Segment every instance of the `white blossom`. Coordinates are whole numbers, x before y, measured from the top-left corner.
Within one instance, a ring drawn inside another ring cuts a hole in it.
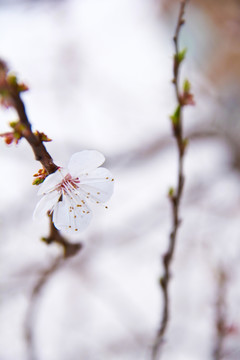
[[[114,180],[109,170],[99,166],[103,164],[105,160],[104,156],[100,152],[93,150],[85,150],[80,152],[73,154],[70,160],[67,168],[60,167],[57,171],[49,175],[40,186],[38,194],[43,196],[36,206],[33,217],[36,219],[44,215],[48,212],[52,213],[53,223],[57,229],[72,232],[82,231],[87,227],[92,217],[92,212],[88,203],[93,202],[99,204],[105,203],[111,196],[113,192],[113,188]]]

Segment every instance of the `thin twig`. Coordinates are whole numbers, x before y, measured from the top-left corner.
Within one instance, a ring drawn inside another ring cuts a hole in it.
[[[216,333],[216,340],[213,353],[213,359],[216,360],[222,360],[224,357],[224,341],[226,337],[227,333],[226,304],[226,295],[227,275],[225,271],[221,268],[220,267],[218,275],[217,288],[216,311],[216,319],[215,323]]]
[[[184,103],[179,84],[180,64],[183,59],[180,58],[179,43],[179,36],[180,30],[184,22],[183,16],[187,0],[181,1],[176,30],[173,38],[175,49],[173,72],[173,81],[178,107],[172,119],[173,134],[176,141],[178,152],[178,174],[176,190],[170,189],[169,194],[169,198],[171,202],[172,212],[172,228],[169,240],[168,248],[163,257],[163,274],[160,280],[160,284],[162,289],[163,299],[163,307],[160,324],[152,350],[152,359],[156,360],[159,358],[169,320],[169,285],[171,277],[171,267],[174,255],[178,230],[181,222],[180,219],[179,210],[184,184],[183,162],[186,146],[186,142],[183,137],[182,110],[187,103]]]
[[[32,293],[25,320],[25,337],[27,344],[28,352],[28,356],[29,360],[36,360],[37,358],[34,343],[34,336],[33,332],[35,311],[37,302],[38,298],[39,300],[39,295],[43,288],[52,277],[59,268],[62,263],[63,254],[55,259],[47,269],[43,271],[38,281],[34,287]]]
[[[49,141],[46,135],[38,132],[33,133],[31,124],[28,118],[25,107],[24,103],[21,97],[21,93],[29,89],[24,83],[19,82],[17,78],[14,74],[10,73],[7,64],[0,58],[0,105],[7,107],[11,107],[15,109],[19,117],[18,121],[13,124],[15,125],[10,125],[12,128],[12,132],[5,133],[0,135],[5,138],[6,143],[11,143],[14,139],[16,143],[22,138],[25,138],[31,147],[35,155],[36,160],[40,161],[44,169],[50,174],[56,171],[58,167],[53,161],[50,155],[47,151],[42,141]],[[44,138],[41,136],[44,135]]]
[[[24,128],[22,131],[22,135],[27,141],[30,145],[35,155],[36,160],[40,161],[43,166],[47,171],[50,174],[56,171],[58,167],[53,161],[50,155],[47,151],[42,141],[37,135],[32,132],[32,128],[27,115],[26,111],[25,106],[21,98],[20,94],[14,87],[10,87],[10,92],[13,102],[15,108],[18,114],[20,124],[22,124]]]

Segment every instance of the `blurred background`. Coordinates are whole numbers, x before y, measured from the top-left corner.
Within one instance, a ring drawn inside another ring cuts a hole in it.
[[[57,165],[66,165],[72,154],[83,149],[96,149],[105,154],[107,166],[115,177],[115,191],[107,209],[96,209],[94,219],[86,231],[69,239],[73,242],[82,242],[83,248],[76,256],[62,262],[58,261],[61,250],[57,245],[48,246],[39,239],[48,235],[48,221],[34,222],[31,217],[37,202],[37,188],[31,185],[33,174],[41,167],[33,158],[32,150],[24,140],[16,146],[8,146],[1,140],[0,145],[1,190],[0,197],[0,360],[132,360],[150,359],[151,348],[160,320],[162,301],[159,281],[162,271],[161,259],[167,246],[171,224],[171,210],[167,194],[169,187],[176,185],[177,155],[169,118],[176,105],[172,83],[173,35],[177,21],[179,2],[172,0],[24,0],[0,0],[0,56],[31,89],[23,95],[27,111],[34,128],[45,133],[54,140],[46,146]],[[181,73],[182,80],[189,78],[197,105],[184,110],[184,131],[190,142],[185,159],[186,180],[181,210],[182,221],[172,270],[171,293],[171,316],[162,358],[167,360],[240,359],[240,173],[240,124],[239,120],[240,100],[240,4],[238,0],[191,0],[186,9],[186,23],[180,35],[180,45],[188,49]],[[8,122],[17,119],[13,110],[0,110],[0,132],[8,131]]]

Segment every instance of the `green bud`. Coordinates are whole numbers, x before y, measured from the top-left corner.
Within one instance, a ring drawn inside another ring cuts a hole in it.
[[[176,54],[176,59],[179,64],[184,60],[187,50],[187,48],[184,48],[183,50]]]
[[[186,148],[187,147],[189,143],[189,139],[187,138],[183,139],[183,143],[182,141],[184,148],[185,150]]]
[[[179,123],[180,117],[180,112],[181,108],[180,105],[178,105],[174,113],[172,113],[174,114],[170,116],[170,118],[172,121],[173,125],[177,125]]]
[[[174,196],[174,188],[172,187],[170,187],[168,193],[168,195],[170,198]]]
[[[19,132],[15,131],[14,132],[14,138],[18,140],[21,139],[22,136]]]
[[[166,287],[166,281],[164,277],[160,277],[159,282],[159,283],[163,289]]]
[[[16,86],[17,84],[17,76],[15,74],[11,73],[9,75],[8,73],[7,80],[10,86],[11,85]]]
[[[9,126],[14,129],[15,129],[16,125],[20,122],[18,121],[13,121],[9,123]]]
[[[184,93],[189,93],[191,88],[191,84],[190,83],[186,78],[183,85],[183,89]]]
[[[33,180],[32,185],[37,185],[41,184],[44,180],[44,178],[37,178]]]

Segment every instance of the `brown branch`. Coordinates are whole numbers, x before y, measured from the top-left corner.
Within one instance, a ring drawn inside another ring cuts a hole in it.
[[[175,49],[173,72],[174,77],[173,81],[176,97],[178,104],[177,110],[172,118],[172,127],[178,150],[178,174],[176,190],[170,189],[169,194],[169,198],[171,202],[172,212],[172,228],[169,240],[168,248],[163,257],[163,274],[160,281],[163,297],[163,307],[160,324],[152,350],[152,359],[157,359],[159,358],[169,320],[169,285],[171,277],[171,267],[174,255],[178,230],[181,222],[180,219],[179,210],[184,184],[183,161],[186,146],[186,142],[183,137],[182,122],[182,111],[185,104],[183,103],[179,85],[179,78],[181,61],[179,55],[179,34],[184,21],[183,17],[187,0],[181,1],[176,30],[173,38]]]
[[[24,104],[21,98],[21,92],[27,90],[26,84],[19,83],[16,77],[8,73],[8,69],[6,63],[0,59],[0,104],[13,107],[17,112],[19,119],[16,123],[10,124],[13,130],[13,133],[0,134],[3,136],[11,136],[10,144],[14,136],[17,141],[22,138],[25,138],[31,147],[35,155],[36,160],[40,161],[44,169],[44,175],[53,173],[59,168],[53,161],[50,155],[47,151],[42,141],[47,141],[49,140],[46,135],[38,132],[33,133],[31,124],[28,118]],[[52,221],[52,218],[49,214],[50,222],[50,233],[48,237],[42,239],[48,244],[54,242],[59,244],[63,247],[64,253],[64,257],[69,257],[74,255],[81,249],[82,245],[80,244],[72,244],[67,241],[55,227]]]
[[[47,170],[48,174],[55,172],[58,168],[58,167],[53,161],[50,155],[47,151],[43,143],[39,137],[35,134],[32,131],[31,125],[29,121],[26,113],[25,106],[21,98],[20,94],[14,87],[10,87],[9,91],[12,99],[14,107],[18,114],[20,123],[23,127],[21,134],[25,138],[32,148],[35,155],[36,160],[41,162],[42,166]]]
[[[16,86],[9,86],[8,90],[13,101],[13,105],[17,112],[19,117],[19,121],[22,126],[21,133],[22,137],[24,137],[31,146],[36,158],[36,160],[40,161],[43,166],[49,174],[54,172],[59,168],[54,163],[50,155],[47,151],[39,135],[32,132],[31,124],[26,113],[25,106],[20,96],[20,92],[18,90]],[[60,244],[63,248],[64,253],[64,257],[70,257],[74,255],[82,248],[82,244],[78,243],[76,244],[72,244],[67,241],[55,227],[52,220],[52,215],[48,214],[50,221],[50,235],[46,238],[42,238],[48,245],[54,242]]]
[[[33,133],[31,124],[28,118],[25,107],[21,97],[21,93],[29,89],[25,84],[18,82],[17,77],[9,72],[7,65],[4,61],[0,59],[0,105],[8,107],[13,107],[16,111],[18,115],[19,119],[12,127],[14,131],[13,130],[12,134],[16,141],[21,138],[25,138],[32,148],[35,155],[36,160],[40,161],[45,170],[50,174],[56,171],[58,167],[53,161],[50,155],[47,151],[42,141],[48,141],[41,138],[41,134],[37,132]],[[0,135],[4,137],[5,133]],[[8,135],[12,133],[7,133]],[[11,143],[10,141],[6,143]]]
[[[52,220],[52,215],[48,214],[50,222],[50,232],[48,237],[47,238],[43,237],[42,240],[49,245],[53,243],[56,243],[63,247],[64,257],[67,258],[75,255],[82,249],[82,245],[81,243],[77,243],[73,244],[67,241],[67,240],[56,228]]]

